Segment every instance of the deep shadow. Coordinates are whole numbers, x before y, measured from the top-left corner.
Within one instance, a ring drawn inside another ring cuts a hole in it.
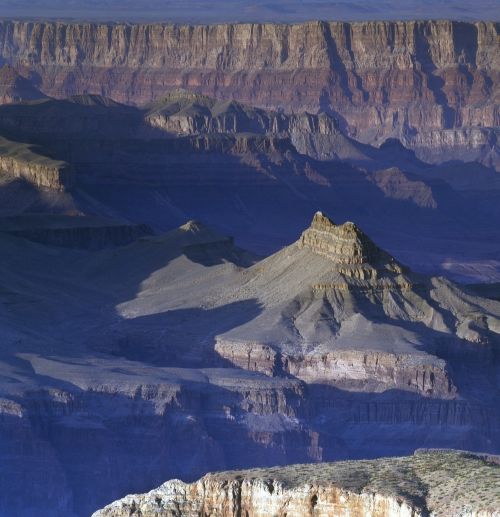
[[[103,351],[135,361],[145,362],[158,366],[171,366],[189,368],[206,368],[227,365],[214,351],[215,337],[256,318],[261,312],[261,305],[255,300],[249,299],[209,309],[193,308],[179,309],[121,321],[111,335],[109,340],[102,341],[95,347],[95,351]]]

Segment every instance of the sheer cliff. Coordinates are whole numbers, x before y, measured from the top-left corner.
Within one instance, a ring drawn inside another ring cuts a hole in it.
[[[186,484],[175,479],[146,494],[130,495],[95,513],[93,517],[123,517],[127,516],[160,517],[170,515],[188,517],[201,515],[227,517],[245,515],[249,517],[299,517],[309,515],[321,517],[351,515],[357,517],[423,517],[430,514],[445,517],[460,515],[494,517],[500,504],[500,469],[497,458],[450,451],[420,451],[412,457],[385,459],[374,461],[342,462],[320,465],[294,465],[285,467],[209,474],[196,483]]]
[[[464,147],[485,145],[496,136],[492,129],[499,125],[498,98],[499,71],[498,22],[411,21],[403,22],[313,22],[297,24],[238,24],[208,25],[117,24],[5,21],[0,24],[0,57],[32,80],[45,94],[60,97],[81,93],[99,93],[127,103],[143,104],[161,97],[167,90],[180,86],[219,98],[234,99],[261,106],[334,111],[351,136],[366,142],[382,141],[389,136],[398,136],[417,149],[459,148],[463,151],[464,130],[473,131],[475,136]]]

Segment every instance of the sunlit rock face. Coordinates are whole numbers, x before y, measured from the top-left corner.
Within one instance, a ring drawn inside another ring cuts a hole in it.
[[[0,26],[0,56],[20,71],[37,73],[41,89],[46,94],[59,97],[88,92],[103,94],[122,102],[144,104],[162,97],[167,90],[181,87],[223,99],[236,99],[252,105],[299,110],[326,110],[335,112],[349,134],[365,142],[381,142],[390,137],[399,137],[425,157],[436,159],[436,150],[444,148],[470,155],[484,144],[485,139],[496,138],[494,128],[499,125],[498,96],[499,67],[498,58],[498,24],[494,22],[469,23],[444,21],[370,22],[310,22],[293,25],[277,24],[171,25],[153,24],[41,23],[4,21]],[[464,128],[472,128],[478,135],[462,144]]]
[[[310,225],[295,243],[247,270],[243,289],[258,294],[267,309],[252,321],[217,336],[214,350],[231,363],[242,368],[272,376],[290,374],[310,384],[328,386],[355,392],[379,392],[391,389],[414,393],[424,397],[452,400],[459,397],[459,391],[443,354],[451,343],[463,340],[473,343],[485,343],[497,333],[498,317],[478,316],[472,316],[473,306],[465,294],[459,294],[453,285],[439,278],[430,279],[412,272],[375,244],[364,232],[351,222],[337,225],[323,213],[317,211]],[[488,322],[482,331],[480,321]]]
[[[330,516],[389,517],[422,517],[428,514],[449,517],[465,513],[472,516],[495,517],[500,500],[497,487],[500,480],[499,457],[477,456],[469,453],[437,451],[420,451],[412,457],[385,459],[374,461],[342,462],[319,465],[296,465],[279,468],[261,469],[210,474],[193,484],[185,484],[177,480],[170,481],[146,494],[130,495],[109,505],[96,513],[92,517],[123,517],[136,514],[146,517],[174,515],[193,517],[201,514],[228,517],[244,515],[251,517],[300,517],[305,515]],[[475,489],[482,490],[483,496],[476,496]]]
[[[305,247],[332,260],[336,264],[345,264],[352,265],[356,264],[377,263],[380,261],[382,253],[374,244],[354,223],[348,222],[338,226],[321,212],[317,212],[314,217],[310,227],[304,231],[299,240],[299,248]]]

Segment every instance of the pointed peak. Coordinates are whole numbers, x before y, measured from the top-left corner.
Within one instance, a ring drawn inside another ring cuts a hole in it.
[[[209,226],[197,220],[190,220],[174,231],[177,235],[178,242],[183,246],[203,245],[217,243],[222,243],[233,244],[233,238],[225,235],[223,235]]]
[[[315,229],[322,230],[327,230],[331,228],[336,226],[332,219],[330,219],[327,215],[320,211],[317,211],[314,215],[310,227]]]

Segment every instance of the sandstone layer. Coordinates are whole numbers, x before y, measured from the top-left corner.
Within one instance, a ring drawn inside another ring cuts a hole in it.
[[[391,136],[401,138],[425,155],[441,148],[460,148],[461,132],[465,129],[484,133],[495,140],[495,129],[499,124],[498,97],[499,72],[498,51],[498,24],[494,22],[411,21],[405,22],[311,22],[292,25],[278,24],[174,25],[148,24],[141,25],[13,21],[3,21],[0,27],[0,54],[5,61],[24,73],[34,72],[40,79],[40,89],[49,96],[62,97],[88,92],[102,94],[127,103],[144,104],[160,98],[170,89],[181,87],[222,99],[235,99],[252,105],[299,110],[324,110],[334,112],[350,135],[365,142],[380,142]],[[466,146],[484,146],[484,137],[467,140]]]
[[[224,517],[263,517],[271,515],[278,517],[326,516],[385,517],[423,517],[430,514],[448,517],[465,514],[474,517],[493,517],[499,515],[500,501],[500,467],[497,459],[450,451],[430,451],[419,453],[412,457],[313,465],[297,465],[278,468],[209,474],[196,483],[186,484],[176,480],[168,482],[146,494],[128,496],[93,514],[93,517],[159,517],[166,516],[193,517],[201,515]]]

